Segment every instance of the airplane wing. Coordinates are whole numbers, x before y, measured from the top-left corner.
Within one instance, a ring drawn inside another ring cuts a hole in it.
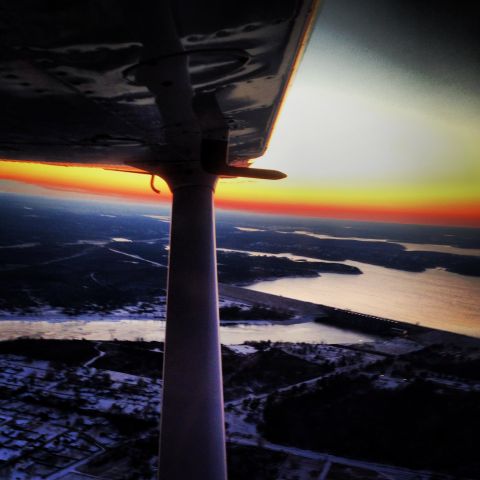
[[[317,4],[317,0],[244,0],[240,2],[177,0],[173,2],[138,0],[72,0],[65,2],[17,0],[2,2],[0,9],[0,158],[67,165],[76,164],[95,165],[116,169],[158,172],[160,164],[182,164],[199,161],[201,137],[228,138],[228,165],[244,166],[264,153],[289,82],[306,40]]]
[[[146,172],[166,177],[173,194],[167,299],[167,319],[159,470],[162,480],[226,480],[226,468],[214,222],[213,193],[218,176],[255,176],[265,178],[283,178],[283,173],[250,168],[247,162],[263,154],[312,22],[317,0],[256,0],[230,1],[158,0],[14,0],[0,4],[0,157],[8,160],[96,166]]]

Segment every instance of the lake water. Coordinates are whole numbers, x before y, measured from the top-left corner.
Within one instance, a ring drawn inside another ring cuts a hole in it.
[[[434,269],[419,273],[406,272],[353,261],[340,262],[358,267],[363,275],[348,275],[328,273],[315,278],[286,278],[258,283],[248,288],[264,292],[378,316],[480,337],[480,278],[464,276],[438,269]],[[53,322],[20,320],[16,321],[4,320],[0,322],[0,339],[37,335],[46,338],[131,339],[141,337],[147,340],[163,340],[165,324],[161,321],[134,319],[124,320],[85,320]],[[303,323],[294,325],[242,325],[221,327],[221,342],[228,344],[238,344],[248,340],[262,340],[304,342],[348,343],[370,341],[372,337],[312,323]],[[437,251],[478,256],[480,251],[439,245],[413,244],[403,243],[407,250]],[[272,256],[285,256],[295,261],[320,261],[312,258],[282,253]],[[319,235],[298,231],[299,235],[306,234],[323,238],[337,238],[324,235]],[[253,255],[270,255],[262,252],[244,252]],[[365,241],[380,241],[371,239],[361,239]]]
[[[359,237],[341,237],[321,234],[317,234],[301,230],[297,230],[292,233],[300,235],[304,235],[320,239],[348,240],[352,240],[364,242],[379,242],[400,244],[408,251],[423,251],[445,253],[472,256],[480,256],[480,249],[476,248],[462,248],[449,245],[432,244],[410,243],[393,241],[386,239]],[[288,232],[278,232],[281,233],[290,233]]]
[[[42,321],[12,320],[1,320],[0,325],[0,339],[8,339],[23,336],[48,338],[65,339],[110,340],[115,339],[120,340],[133,340],[140,338],[147,340],[163,341],[165,332],[165,322],[153,320],[122,320],[112,321],[104,320],[82,321],[73,321],[69,320],[52,322]],[[221,341],[225,344],[240,344],[246,341],[260,341],[265,340],[316,343],[357,343],[375,340],[372,336],[355,333],[311,322],[287,325],[274,324],[270,325],[263,325],[247,324],[231,326],[221,326],[220,331]]]
[[[357,267],[364,273],[360,275],[351,275],[327,273],[311,278],[286,278],[260,282],[247,288],[258,291],[354,311],[377,316],[480,337],[480,278],[465,276],[448,272],[442,269],[430,269],[423,272],[408,272],[352,261],[339,262]],[[442,252],[476,256],[480,253],[479,249],[468,249],[439,245],[402,243],[407,250]],[[242,252],[254,256],[265,256],[286,257],[295,261],[326,261],[308,257],[303,257],[287,253],[271,254],[262,252],[220,249],[226,251]],[[298,231],[297,233],[325,239],[341,238]],[[363,241],[387,241],[385,240],[359,239]]]
[[[346,261],[345,264],[356,266],[362,271],[363,275],[324,274],[315,278],[288,278],[261,282],[247,288],[264,292],[378,316],[441,329],[480,337],[480,278],[464,276],[437,269],[432,269],[419,273],[408,272],[380,267],[358,262]]]

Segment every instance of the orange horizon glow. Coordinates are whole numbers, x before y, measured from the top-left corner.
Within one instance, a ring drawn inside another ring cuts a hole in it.
[[[271,188],[269,183],[257,181],[246,181],[242,179],[229,179],[219,181],[215,203],[218,208],[268,214],[383,222],[480,227],[480,200],[461,199],[446,201],[410,201],[401,198],[382,202],[359,194],[350,198],[320,197],[314,189],[292,187],[288,190]],[[62,193],[89,194],[140,202],[171,202],[171,193],[163,180],[157,178],[155,184],[161,191],[161,195],[154,193],[149,186],[150,176],[106,170],[96,167],[66,167],[31,163],[0,161],[0,175],[1,179],[44,188]],[[20,186],[16,192],[28,194],[28,189]]]

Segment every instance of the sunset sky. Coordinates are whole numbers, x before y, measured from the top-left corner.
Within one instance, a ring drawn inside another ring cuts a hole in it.
[[[375,0],[353,1],[335,0],[324,2],[303,61],[285,102],[266,155],[255,162],[257,167],[280,169],[289,175],[286,180],[272,182],[246,179],[222,180],[217,189],[217,206],[270,213],[415,223],[456,224],[480,226],[480,79],[480,42],[474,25],[479,10],[465,2]],[[159,180],[156,185],[163,191],[159,197],[149,189],[149,176],[75,167],[57,167],[24,163],[0,162],[0,191],[49,195],[96,194],[133,200],[170,201],[169,189]]]

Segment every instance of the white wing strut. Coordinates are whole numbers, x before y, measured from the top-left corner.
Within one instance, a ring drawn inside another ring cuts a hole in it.
[[[226,480],[226,466],[221,358],[219,335],[218,289],[217,279],[213,199],[216,177],[208,174],[198,174],[190,181],[171,185],[173,195],[167,299],[167,324],[165,344],[163,401],[161,423],[159,479],[164,480]]]

